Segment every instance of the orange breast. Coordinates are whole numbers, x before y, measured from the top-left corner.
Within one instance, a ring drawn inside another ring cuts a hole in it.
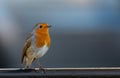
[[[45,34],[41,33],[37,33],[36,31],[36,45],[37,47],[41,47],[45,45],[47,45],[49,48],[50,44],[50,37],[48,33],[43,33]]]

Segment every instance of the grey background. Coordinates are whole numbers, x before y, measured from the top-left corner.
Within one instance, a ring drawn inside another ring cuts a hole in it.
[[[99,67],[108,66],[106,67],[113,66],[120,66],[120,12],[120,1],[118,0],[18,0],[0,0],[0,54],[1,63],[0,61],[0,67],[23,67],[20,63],[21,56],[22,50],[23,45],[28,34],[31,30],[34,25],[39,22],[46,22],[52,25],[52,28],[50,29],[51,39],[52,41],[51,46],[48,52],[45,56],[40,59],[40,63],[41,63],[43,67]],[[34,62],[33,67],[37,66]]]

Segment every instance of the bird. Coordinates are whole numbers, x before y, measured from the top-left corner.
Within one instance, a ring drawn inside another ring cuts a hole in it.
[[[39,58],[40,58],[46,54],[50,47],[50,41],[51,43],[50,39],[49,28],[52,26],[47,23],[39,23],[35,25],[32,30],[29,34],[24,44],[22,51],[21,63],[26,65],[23,67],[27,69],[31,68],[32,63],[36,60],[38,60],[39,63]],[[40,65],[41,69],[42,69],[42,68]]]

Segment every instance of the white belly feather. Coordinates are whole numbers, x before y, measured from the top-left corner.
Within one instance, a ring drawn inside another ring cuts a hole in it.
[[[43,56],[48,50],[49,48],[48,49],[47,45],[42,46],[44,47],[38,48],[38,52],[36,52],[37,54],[36,58],[37,56],[38,58]]]
[[[33,57],[38,58],[42,57],[48,50],[49,48],[48,49],[47,45],[42,46],[44,47],[38,48],[34,46]]]

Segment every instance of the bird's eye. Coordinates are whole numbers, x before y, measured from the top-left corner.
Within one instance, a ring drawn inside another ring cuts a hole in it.
[[[39,27],[42,28],[42,26]]]

